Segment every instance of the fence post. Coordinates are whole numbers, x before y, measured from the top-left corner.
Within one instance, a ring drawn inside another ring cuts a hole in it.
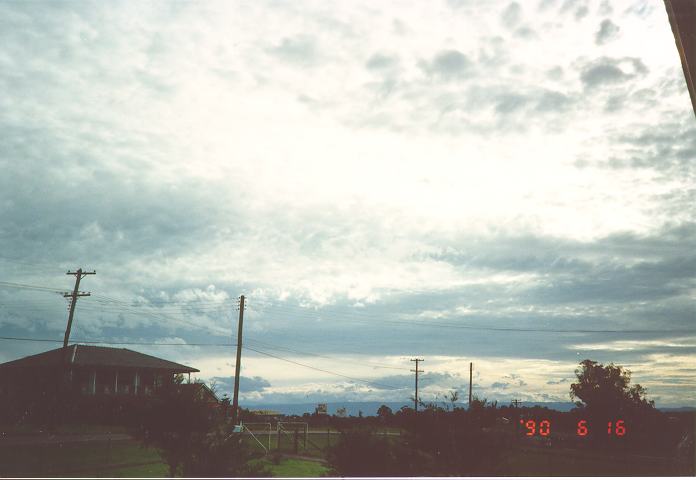
[[[296,426],[294,429],[294,453],[297,454],[299,453],[298,448],[299,439],[298,436],[298,430]]]

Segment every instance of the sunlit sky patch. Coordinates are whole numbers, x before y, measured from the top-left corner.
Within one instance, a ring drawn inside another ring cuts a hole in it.
[[[237,296],[247,295],[242,400],[248,403],[369,400],[407,402],[412,393],[411,357],[424,357],[423,399],[468,388],[468,363],[475,362],[475,393],[492,400],[566,401],[575,366],[585,358],[628,366],[658,405],[695,405],[696,361],[696,216],[696,125],[664,5],[646,1],[475,2],[452,0],[437,2],[197,2],[4,2],[0,13],[0,281],[71,289],[66,269],[97,269],[81,286],[94,295],[79,300],[72,339],[153,344],[128,347],[200,368],[200,376],[228,393],[233,367]],[[61,295],[0,285],[0,336],[62,339],[67,313]],[[1,341],[0,362],[47,350],[48,343]],[[168,343],[221,345],[178,347]]]

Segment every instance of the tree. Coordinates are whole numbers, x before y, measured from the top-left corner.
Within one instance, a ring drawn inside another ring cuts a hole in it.
[[[386,405],[383,404],[378,408],[377,413],[378,416],[381,420],[386,422],[386,421],[390,419],[393,415],[392,409]]]
[[[434,470],[434,459],[421,451],[413,448],[401,442],[392,442],[368,430],[360,429],[343,431],[337,444],[329,448],[327,459],[338,475],[343,476],[415,476],[424,475]]]
[[[181,467],[185,476],[225,476],[231,474],[260,476],[258,472],[252,470],[249,463],[252,456],[241,440],[241,435],[233,435],[225,421],[221,409],[213,408],[199,397],[193,388],[184,388],[181,377],[175,377],[173,382],[164,384],[140,411],[139,429],[135,433],[146,445],[156,447],[164,461],[169,465],[169,476],[174,476]]]
[[[592,360],[587,359],[580,362],[581,368],[574,370],[578,381],[570,385],[570,396],[572,400],[579,399],[576,406],[585,408],[589,411],[611,414],[622,413],[636,413],[642,411],[654,409],[654,401],[646,399],[646,389],[639,384],[630,386],[631,372],[623,367],[610,364],[605,366]]]

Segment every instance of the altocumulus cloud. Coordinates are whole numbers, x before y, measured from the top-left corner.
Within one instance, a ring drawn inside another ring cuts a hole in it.
[[[98,274],[83,281],[93,297],[80,299],[73,338],[161,343],[141,350],[194,366],[228,392],[235,297],[245,292],[250,300],[245,325],[250,347],[281,358],[246,351],[241,382],[245,400],[266,401],[337,399],[407,400],[412,388],[412,375],[384,375],[384,368],[409,368],[411,355],[426,355],[423,391],[427,399],[468,386],[468,361],[475,361],[477,394],[492,398],[567,399],[567,380],[582,357],[625,363],[663,404],[693,403],[693,347],[694,257],[694,125],[678,57],[664,11],[641,3],[620,11],[607,2],[472,2],[451,0],[431,9],[350,3],[333,5],[252,3],[241,8],[225,4],[4,3],[0,5],[0,203],[2,280],[69,289],[66,269],[95,268]],[[65,325],[65,303],[57,293],[4,288],[0,288],[0,328],[5,336],[60,338]],[[2,349],[3,361],[43,350],[46,345],[16,342]],[[652,49],[634,49],[649,31]],[[303,368],[298,363],[322,368],[351,378]],[[219,347],[182,346],[178,343],[217,343]]]

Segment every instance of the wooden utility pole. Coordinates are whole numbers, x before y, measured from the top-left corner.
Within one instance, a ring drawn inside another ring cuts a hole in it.
[[[472,380],[473,366],[473,362],[470,362],[469,390],[468,401],[469,407],[471,406],[472,398]]]
[[[520,419],[518,410],[518,406],[520,402],[518,399],[514,399],[513,398],[512,403],[514,406],[514,412],[513,414],[514,418],[513,420],[515,424],[515,428],[516,434],[519,434],[519,429],[521,420]]]
[[[96,274],[96,271],[88,272],[84,272],[81,268],[74,272],[67,271],[66,275],[75,275],[75,285],[72,293],[64,293],[64,298],[70,298],[69,316],[63,343],[64,352],[68,345],[73,319],[75,309],[78,297],[86,296],[90,296],[90,292],[81,292],[78,290],[81,279],[88,275],[92,275]]]
[[[238,417],[238,398],[240,375],[241,362],[242,344],[243,316],[245,305],[245,296],[241,294],[239,304],[239,314],[238,325],[237,344],[234,387],[233,400],[232,425],[237,425]]]
[[[425,361],[423,360],[425,359],[414,358],[416,359],[411,359],[412,362],[415,362],[416,366],[415,370],[410,370],[415,373],[415,388],[414,407],[416,414],[418,411],[418,377],[419,373],[423,373],[423,370],[419,370],[418,367],[419,362]]]

